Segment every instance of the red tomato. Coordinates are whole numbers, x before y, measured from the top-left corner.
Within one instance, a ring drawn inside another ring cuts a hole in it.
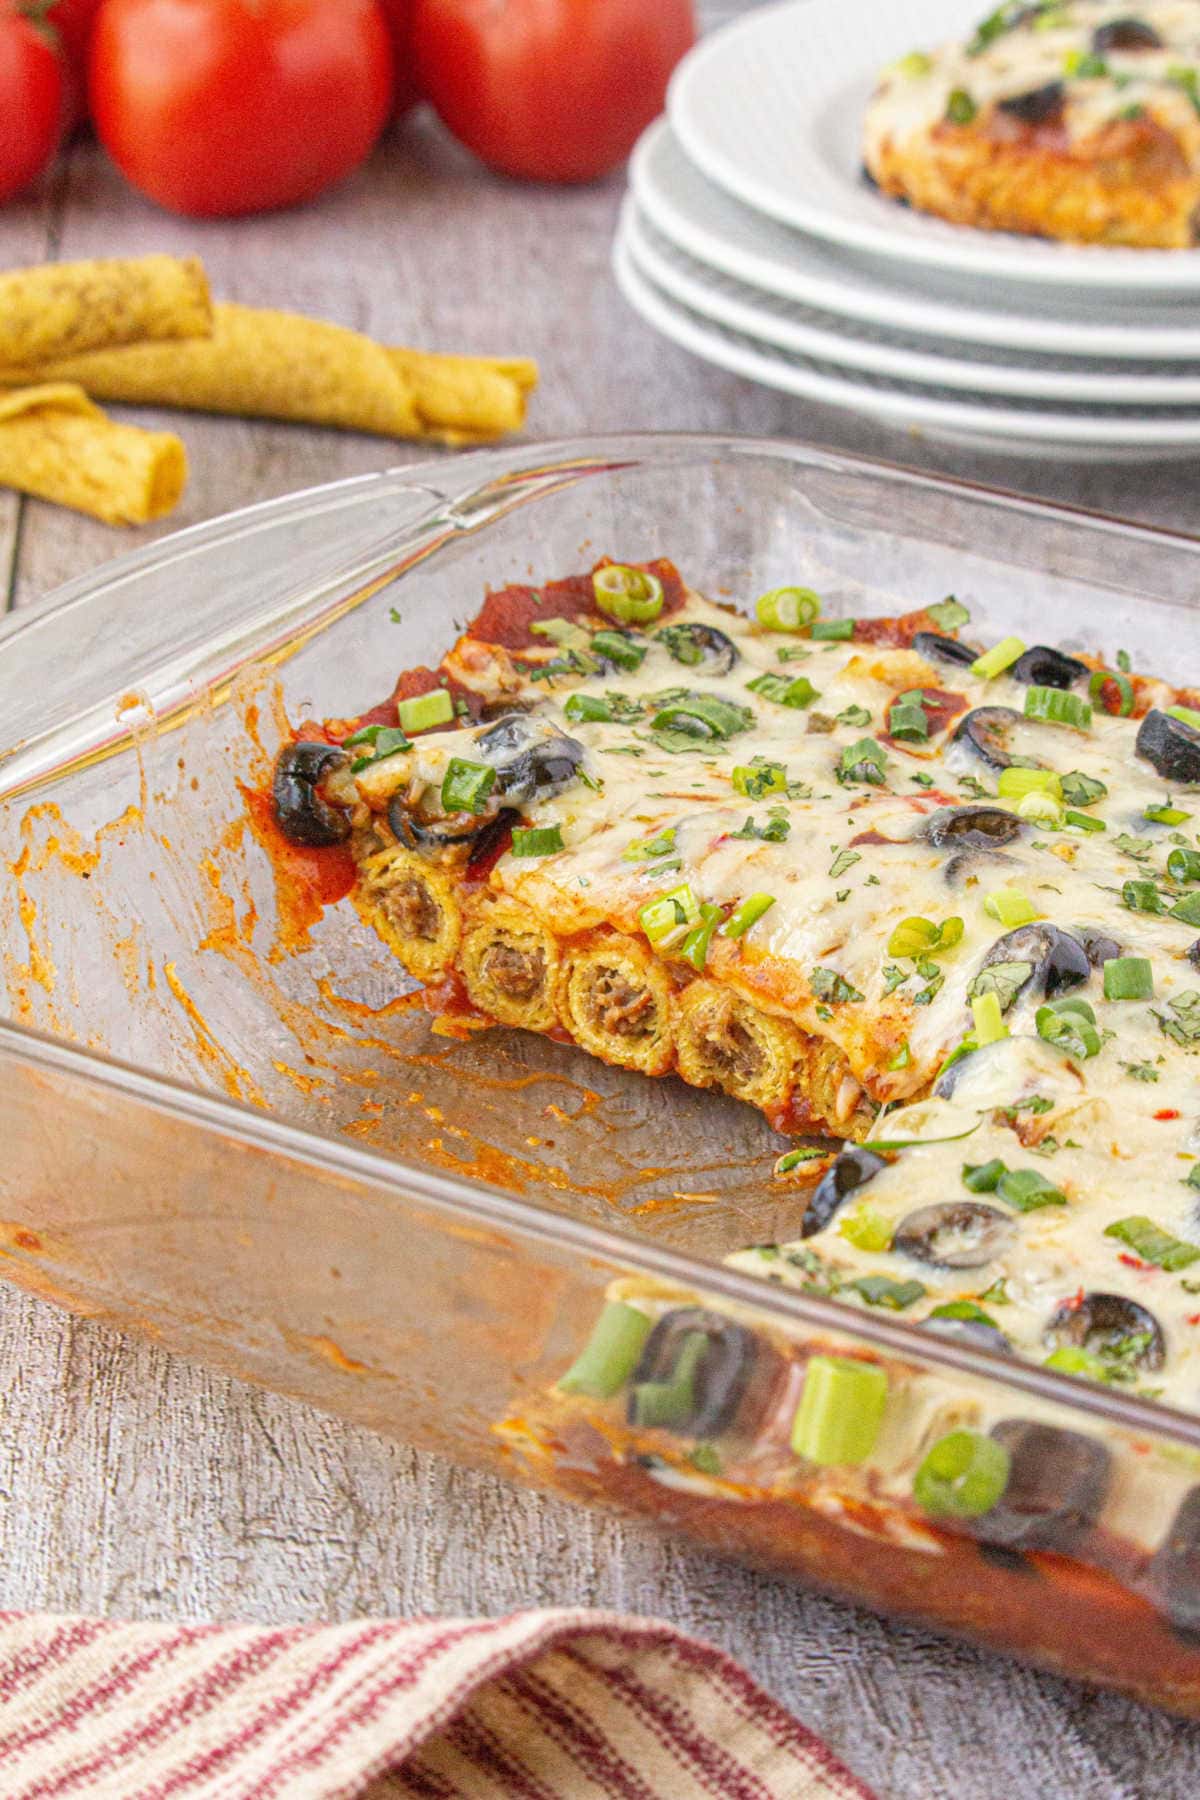
[[[80,122],[87,117],[86,93],[88,56],[92,31],[101,0],[54,0],[47,17],[59,37],[64,69],[64,82],[66,90],[66,122],[69,127]]]
[[[193,216],[235,216],[310,200],[352,172],[366,158],[388,118],[392,95],[392,62],[387,30],[376,0],[106,0],[97,18],[91,49],[89,89],[93,122],[106,149],[133,185],[170,210]]]
[[[506,174],[537,180],[571,182],[592,180],[623,162],[643,128],[662,110],[668,77],[696,36],[692,0],[414,0],[413,25],[418,74],[422,89],[453,133],[488,165]]]
[[[420,97],[413,54],[412,35],[412,0],[377,0],[386,20],[392,44],[395,87],[393,117],[398,119],[410,111]]]
[[[51,34],[46,33],[16,0],[0,0],[0,202],[15,196],[32,183],[52,159],[62,134],[64,114],[64,89],[60,62]]]

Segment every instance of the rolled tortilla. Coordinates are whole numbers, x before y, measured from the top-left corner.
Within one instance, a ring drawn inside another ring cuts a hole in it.
[[[527,908],[505,897],[487,900],[464,933],[458,965],[469,996],[479,1010],[503,1024],[546,1032],[557,1023],[555,996],[559,966],[559,947],[556,939]]]
[[[178,502],[187,479],[186,451],[179,437],[110,421],[80,388],[65,384],[49,384],[0,395],[0,484],[88,514],[110,524],[141,524],[168,514]]]
[[[671,981],[663,966],[639,943],[618,933],[597,934],[590,942],[576,942],[566,956],[559,986],[559,1010],[564,1024],[581,1047],[606,1062],[656,1076],[672,1066],[674,1045],[671,1021]]]
[[[800,1032],[790,1022],[768,1016],[718,982],[702,979],[693,982],[676,997],[674,1014],[679,1074],[694,1086],[719,1088],[764,1110],[782,1105],[790,1095],[803,1042]]]
[[[528,362],[490,363],[485,359],[450,357],[400,350],[390,351],[359,333],[303,316],[230,304],[215,307],[213,336],[205,341],[144,344],[52,362],[38,371],[42,379],[76,381],[96,399],[331,426],[397,438],[432,438],[449,443],[486,441],[517,429],[524,419],[526,391],[537,371]],[[8,371],[0,381],[15,380],[16,371]]]
[[[182,340],[207,337],[212,331],[213,311],[207,279],[199,259],[155,255],[142,258],[45,265],[0,273],[0,364],[28,372],[49,362],[87,352],[149,340]]]
[[[444,869],[395,844],[368,855],[360,867],[361,885],[354,898],[363,919],[373,927],[411,975],[422,981],[436,980],[452,967],[461,937],[461,916],[453,885]]]

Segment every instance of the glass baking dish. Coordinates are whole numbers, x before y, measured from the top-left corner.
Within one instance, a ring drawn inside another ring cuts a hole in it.
[[[749,1107],[598,1065],[566,1046],[498,1030],[460,1042],[436,1035],[392,957],[347,905],[322,911],[306,888],[277,882],[256,802],[289,719],[357,715],[405,666],[437,661],[488,586],[569,573],[608,553],[628,561],[666,555],[713,595],[743,598],[788,581],[817,587],[834,613],[897,611],[955,592],[986,637],[1012,631],[1111,653],[1122,642],[1177,681],[1200,679],[1200,542],[781,442],[659,436],[528,446],[341,483],[199,527],[111,565],[0,632],[0,941],[5,1007],[0,1029],[0,1254],[6,1276],[50,1300],[148,1334],[183,1353],[447,1455],[641,1514],[717,1549],[1188,1713],[1200,1714],[1200,1603],[1192,1604],[1200,1556],[1171,1526],[1200,1473],[1200,1419],[768,1284],[719,1266],[729,1249],[794,1236],[800,1201],[770,1174],[781,1143]],[[587,1342],[608,1291],[696,1299],[788,1355],[834,1350],[926,1384],[942,1405],[1036,1421],[1087,1441],[1112,1465],[1107,1518],[1045,1546],[1000,1551],[966,1529],[923,1526],[901,1507],[863,1508],[829,1470],[804,1470],[770,1503],[718,1483],[664,1478],[660,1459],[625,1453],[603,1408],[550,1391]]]

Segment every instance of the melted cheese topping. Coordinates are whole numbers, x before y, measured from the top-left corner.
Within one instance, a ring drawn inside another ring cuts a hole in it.
[[[1015,24],[978,49],[976,38],[916,53],[884,72],[866,115],[865,132],[867,162],[871,166],[886,142],[901,149],[908,140],[925,135],[945,119],[952,94],[965,93],[979,111],[1062,80],[1065,84],[1064,128],[1069,142],[1081,141],[1109,122],[1139,107],[1172,133],[1193,155],[1200,146],[1200,120],[1192,96],[1200,66],[1200,4],[1195,0],[1073,0]],[[1079,58],[1091,58],[1093,33],[1106,23],[1133,18],[1153,29],[1162,42],[1162,49],[1105,51],[1105,74],[1073,73]]]

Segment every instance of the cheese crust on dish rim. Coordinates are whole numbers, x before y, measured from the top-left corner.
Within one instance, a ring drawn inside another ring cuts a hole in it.
[[[1196,245],[1200,228],[1200,4],[1195,0],[1040,0],[1032,5],[1013,0],[984,19],[970,38],[928,50],[915,50],[884,71],[866,112],[863,163],[869,178],[886,194],[954,223],[1078,242],[1144,248],[1178,248]]]

